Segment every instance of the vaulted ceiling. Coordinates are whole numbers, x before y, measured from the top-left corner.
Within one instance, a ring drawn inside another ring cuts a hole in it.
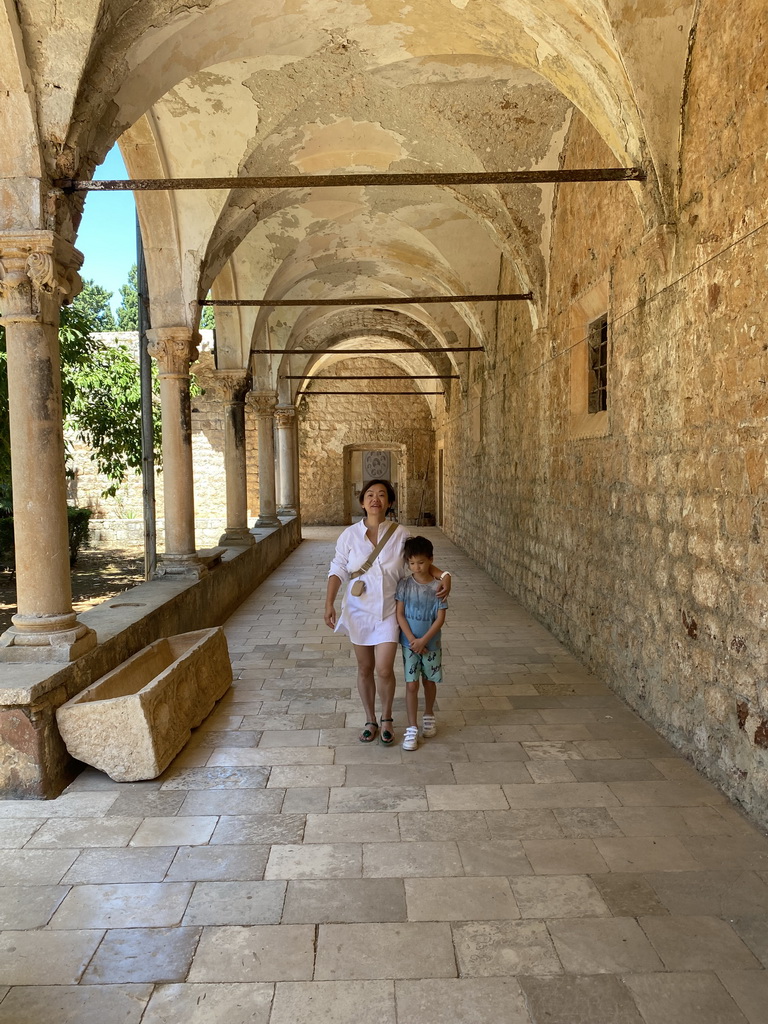
[[[632,187],[647,223],[664,221],[673,205],[680,108],[693,4],[682,0],[419,0],[101,0],[4,0],[0,5],[0,84],[7,85],[6,127],[19,142],[13,154],[0,155],[0,176],[18,181],[19,206],[42,227],[52,215],[45,201],[46,178],[88,176],[118,140],[131,177],[212,177],[358,172],[520,170],[558,167],[574,112],[583,115],[602,139],[615,166],[643,166],[648,181]],[[349,347],[350,339],[397,338],[408,346],[485,344],[495,328],[495,307],[489,303],[398,304],[398,298],[430,294],[492,293],[498,291],[504,265],[507,286],[535,294],[529,311],[535,326],[545,310],[553,185],[368,187],[204,190],[139,194],[137,199],[147,253],[154,326],[195,325],[199,300],[211,289],[215,298],[386,298],[380,309],[318,306],[220,310],[217,320],[219,368],[248,367],[252,348]],[[256,359],[250,362],[263,387],[275,385],[286,360]],[[82,199],[58,205],[58,230],[74,234]],[[293,357],[291,372],[325,364],[315,357]],[[31,209],[28,181],[42,181],[37,214]],[[425,357],[425,365],[447,369],[447,360]]]

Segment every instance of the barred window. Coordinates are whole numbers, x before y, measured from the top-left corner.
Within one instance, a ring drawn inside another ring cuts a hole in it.
[[[607,395],[608,385],[607,376],[608,354],[608,318],[607,312],[590,323],[588,333],[588,414],[603,412],[607,410]]]

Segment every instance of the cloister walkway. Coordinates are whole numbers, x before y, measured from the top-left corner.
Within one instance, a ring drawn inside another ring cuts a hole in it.
[[[0,1024],[332,1024],[480,1024],[764,1024],[768,990],[768,840],[526,612],[433,529],[437,560],[456,572],[444,640],[446,679],[439,692],[438,735],[413,752],[356,741],[362,723],[350,647],[325,629],[322,618],[326,571],[337,529],[315,528],[297,551],[225,623],[236,680],[232,689],[165,774],[153,782],[120,785],[89,769],[56,801],[0,803]],[[399,736],[405,723],[401,687],[395,713]]]

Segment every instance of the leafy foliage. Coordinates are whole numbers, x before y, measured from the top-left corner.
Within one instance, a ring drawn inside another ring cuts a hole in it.
[[[74,304],[62,310],[59,334],[62,372],[62,399],[65,425],[90,446],[99,470],[111,481],[103,493],[107,497],[115,494],[129,470],[139,470],[141,466],[140,395],[139,367],[136,360],[124,345],[108,345],[91,337],[94,328],[88,311]],[[0,327],[0,514],[11,514],[10,438],[9,434],[7,361],[4,331]],[[161,436],[159,408],[155,407],[153,417],[155,451],[159,453]]]
[[[117,329],[121,331],[131,331],[138,330],[138,288],[137,267],[135,263],[129,270],[128,282],[120,287],[121,303],[117,309]]]
[[[211,306],[204,306],[202,312],[200,322],[200,329],[208,329],[215,330],[216,326],[215,319],[215,307]]]
[[[82,313],[84,317],[91,325],[91,331],[98,332],[106,332],[118,330],[109,302],[113,293],[98,285],[92,280],[86,280],[80,293],[74,300],[70,308]]]

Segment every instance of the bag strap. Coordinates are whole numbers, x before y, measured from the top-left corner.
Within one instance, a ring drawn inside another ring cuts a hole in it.
[[[393,521],[389,526],[383,537],[380,539],[366,560],[358,570],[350,574],[350,579],[355,579],[362,575],[370,569],[375,559],[378,555],[399,525]]]

